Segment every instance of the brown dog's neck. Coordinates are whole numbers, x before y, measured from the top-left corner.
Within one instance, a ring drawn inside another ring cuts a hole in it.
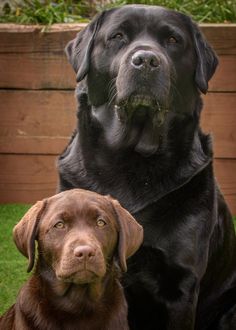
[[[21,291],[16,307],[20,312],[22,323],[22,328],[31,330],[36,329],[40,330],[49,329],[69,329],[74,330],[78,329],[91,330],[101,330],[105,329],[114,330],[128,330],[127,315],[127,306],[122,287],[118,279],[111,271],[99,285],[88,285],[81,286],[72,284],[64,286],[53,278],[49,278],[45,279],[44,274],[35,273],[28,281]]]
[[[43,266],[42,263],[38,263],[34,274],[29,281],[29,286],[35,289],[31,293],[33,292],[35,299],[35,304],[38,297],[47,302],[44,306],[50,307],[53,315],[53,311],[54,311],[66,314],[76,314],[82,316],[90,315],[90,317],[95,310],[97,312],[107,306],[114,305],[114,301],[124,301],[123,291],[119,281],[119,271],[115,265],[112,265],[107,271],[105,277],[95,282],[81,285],[72,283],[63,282],[57,279],[53,270]]]

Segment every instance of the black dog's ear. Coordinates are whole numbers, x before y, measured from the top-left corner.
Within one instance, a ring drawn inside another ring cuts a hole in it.
[[[218,59],[214,51],[208,43],[207,41],[195,23],[191,23],[193,24],[193,37],[197,58],[197,62],[195,76],[195,81],[197,86],[202,93],[206,94],[206,93],[208,89],[208,83],[215,71],[218,64]]]
[[[112,203],[119,229],[118,252],[119,263],[121,267],[122,271],[126,272],[127,270],[126,260],[134,254],[139,248],[143,241],[143,227],[140,225],[138,223],[128,211],[122,207],[118,201],[113,199],[109,197]]]
[[[34,206],[32,206],[20,221],[13,229],[13,237],[16,245],[18,249],[25,257],[29,259],[28,267],[27,272],[31,271],[34,265],[35,253],[35,241],[39,222],[47,204],[47,199],[42,201],[38,201]]]
[[[65,49],[66,54],[69,61],[77,74],[76,77],[77,83],[84,79],[87,74],[89,70],[90,60],[91,54],[93,47],[94,41],[98,32],[100,28],[104,17],[106,13],[106,10],[96,16],[90,24],[83,30],[77,34],[77,37],[68,43]]]

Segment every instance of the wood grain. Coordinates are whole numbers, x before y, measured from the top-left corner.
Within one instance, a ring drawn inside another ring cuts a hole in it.
[[[21,54],[28,53],[53,53],[62,52],[68,41],[76,37],[77,32],[86,26],[86,24],[69,24],[71,25],[63,24],[56,24],[49,27],[42,31],[43,27],[32,25],[0,24],[0,45],[1,43],[0,53],[8,53],[6,54],[17,53]]]
[[[0,90],[0,97],[1,101],[0,106],[1,111],[0,132],[0,153],[6,153],[59,154],[64,148],[76,125],[76,102],[73,91],[34,91]],[[203,130],[207,133],[211,133],[214,140],[214,146],[215,156],[219,158],[236,158],[236,116],[235,111],[236,97],[236,93],[210,93],[204,97],[205,105],[202,114],[202,122]]]
[[[232,92],[236,91],[236,56],[230,55],[221,55],[219,58],[219,64],[213,77],[210,81],[209,84],[209,90],[210,92],[214,91],[219,92]]]
[[[22,26],[11,24],[0,24],[0,110],[1,114],[0,129],[0,202],[22,202],[33,203],[37,200],[55,193],[57,182],[56,157],[65,147],[76,124],[76,102],[74,97],[75,75],[65,56],[64,49],[67,43],[76,36],[77,32],[86,26],[86,24],[53,25],[49,30],[42,32],[40,26]],[[209,93],[204,97],[205,103],[201,121],[204,131],[212,134],[214,139],[215,161],[216,174],[222,190],[230,206],[232,212],[236,215],[236,116],[235,112],[236,94],[236,24],[214,24],[214,30],[211,24],[201,24],[200,27],[208,40],[219,56],[220,64],[209,85]]]
[[[236,93],[208,93],[204,98],[204,108],[202,114],[201,120],[203,129],[206,133],[211,133],[213,138],[214,154],[216,158],[236,158],[236,115],[235,111],[236,99]]]
[[[74,89],[76,84],[76,79],[75,74],[71,66],[68,62],[63,51],[56,53],[21,53],[0,54],[0,88],[31,89]],[[219,59],[220,63],[214,76],[211,80],[209,86],[209,91],[236,91],[236,61],[234,56],[226,55],[221,55]]]
[[[228,204],[233,215],[236,215],[236,164],[236,160],[230,159],[215,159],[214,163],[215,171],[215,175],[221,190]]]
[[[224,54],[236,54],[236,24],[200,24],[200,28],[204,34],[206,38],[219,55]]]
[[[41,32],[41,27],[29,26],[20,26],[12,24],[0,24],[0,74],[1,78],[0,83],[0,88],[46,89],[74,89],[75,83],[75,75],[65,56],[64,49],[67,43],[76,36],[77,32],[86,26],[86,24],[57,25],[53,27],[46,32]],[[212,25],[204,24],[200,27],[219,56],[220,64],[215,75],[210,84],[210,91],[235,91],[236,79],[236,61],[234,56],[236,53],[236,24],[215,24],[213,30]]]
[[[73,91],[34,91],[0,90],[0,97],[1,101],[0,106],[1,110],[0,135],[0,153],[6,153],[59,154],[64,148],[72,132],[76,125],[76,103]]]
[[[0,54],[0,88],[30,89],[74,89],[76,84],[75,78],[75,74],[71,66],[68,62],[64,53],[63,52],[55,53],[43,53],[37,52],[35,53],[18,53]]]
[[[0,154],[0,166],[1,170],[0,175],[0,203],[11,203],[15,202],[24,203],[34,203],[38,200],[49,196],[55,194],[57,186],[56,156],[42,155],[18,155]],[[235,175],[236,171],[236,160],[216,159],[215,162],[215,168],[216,176],[222,191],[230,207],[232,213],[236,215],[236,179]]]
[[[1,170],[0,175],[0,203],[34,203],[38,200],[54,194],[56,191],[57,182],[56,163],[56,156],[38,155],[0,155],[0,166]]]
[[[76,24],[56,24],[46,30],[42,31],[43,28],[39,26],[25,26],[13,24],[0,24],[0,40],[1,48],[0,52],[4,53],[15,52],[34,52],[43,51],[47,52],[56,51],[60,51],[65,46],[67,42],[75,37],[77,32],[86,27],[87,24],[82,23]],[[218,54],[236,54],[236,24],[199,24],[200,28],[206,37]],[[18,47],[14,47],[15,43]]]

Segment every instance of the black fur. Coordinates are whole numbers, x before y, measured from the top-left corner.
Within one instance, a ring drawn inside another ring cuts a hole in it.
[[[200,93],[207,93],[208,82],[214,73],[218,62],[215,54],[195,24],[185,15],[158,7],[133,5],[111,10],[101,14],[67,46],[67,55],[77,74],[78,119],[78,130],[58,162],[61,191],[77,187],[88,189],[117,198],[135,217],[144,226],[144,243],[138,253],[130,259],[124,284],[129,305],[129,319],[131,329],[150,330],[229,330],[236,329],[235,314],[236,294],[236,242],[231,215],[217,186],[214,176],[212,162],[213,157],[210,137],[202,133],[199,122],[202,105]],[[134,54],[139,50],[152,52],[160,65],[145,64],[142,68],[134,68],[131,62]]]

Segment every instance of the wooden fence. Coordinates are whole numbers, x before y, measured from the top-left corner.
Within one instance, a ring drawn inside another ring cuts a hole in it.
[[[63,50],[68,41],[75,37],[77,31],[85,25],[55,25],[49,31],[41,32],[39,27],[31,26],[23,26],[0,24],[0,110],[1,114],[0,129],[0,203],[6,203],[19,202],[30,203],[55,193],[57,182],[56,159],[66,145],[69,137],[76,124],[76,104],[74,96],[75,74],[67,61]],[[236,215],[236,71],[236,25],[202,25],[201,27],[207,38],[219,55],[220,65],[210,84],[210,90],[205,98],[205,107],[202,117],[202,125],[205,131],[212,132],[214,139],[215,161],[215,171],[218,181],[232,212]]]

